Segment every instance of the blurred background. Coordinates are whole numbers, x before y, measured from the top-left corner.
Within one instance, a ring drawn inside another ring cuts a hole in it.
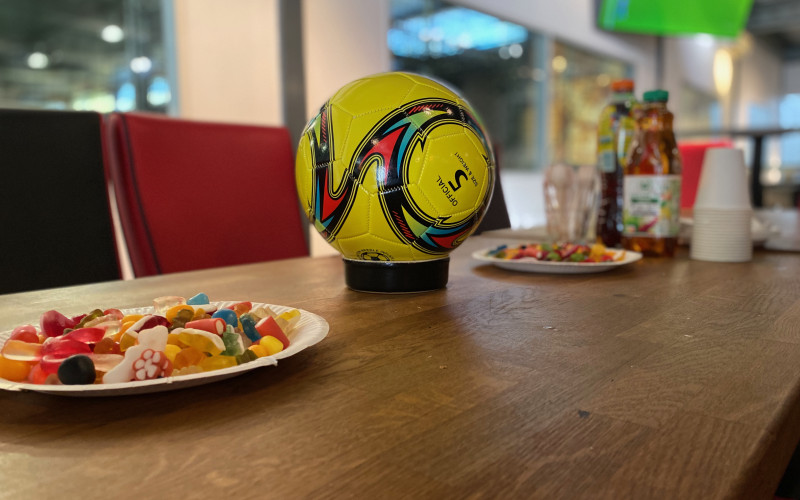
[[[652,88],[668,89],[678,140],[733,138],[752,162],[754,134],[763,134],[764,206],[797,206],[800,183],[800,133],[791,130],[800,128],[800,0],[493,0],[235,0],[3,0],[0,15],[0,106],[8,108],[144,111],[195,119],[288,126],[294,138],[323,102],[342,85],[361,76],[389,70],[408,70],[447,80],[469,100],[482,117],[497,149],[512,227],[529,227],[545,223],[540,172],[551,163],[595,164],[596,123],[614,79],[634,78],[637,96]]]

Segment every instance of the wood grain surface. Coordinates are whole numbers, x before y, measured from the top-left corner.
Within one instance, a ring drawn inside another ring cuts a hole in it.
[[[0,331],[34,321],[48,308],[75,314],[97,307],[135,307],[149,304],[155,296],[206,293],[214,300],[248,300],[300,307],[325,317],[332,327],[326,340],[272,367],[259,369],[221,383],[151,395],[82,399],[13,392],[0,392],[0,499],[97,498],[655,498],[662,499],[770,498],[800,437],[800,262],[797,254],[756,251],[752,263],[730,264],[691,261],[683,248],[674,259],[648,259],[597,275],[543,275],[508,272],[470,259],[471,252],[503,241],[475,236],[453,254],[448,288],[422,294],[384,295],[353,292],[345,287],[339,258],[302,259],[0,296]]]

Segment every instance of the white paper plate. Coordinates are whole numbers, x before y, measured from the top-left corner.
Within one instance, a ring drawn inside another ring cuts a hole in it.
[[[78,385],[45,385],[11,382],[0,378],[0,389],[15,391],[29,391],[68,396],[86,397],[142,394],[174,390],[206,384],[240,375],[260,367],[277,365],[277,361],[293,355],[325,338],[329,330],[329,325],[322,317],[301,309],[301,317],[289,337],[290,343],[288,348],[272,356],[262,357],[250,362],[224,369],[181,376],[142,381],[108,384]],[[259,303],[253,303],[253,308],[268,306],[279,314],[294,308],[284,306]],[[152,306],[122,310],[127,314],[153,314]],[[0,345],[3,345],[10,335],[12,331],[0,332]],[[237,301],[211,302],[221,308],[235,304]]]
[[[565,274],[586,274],[603,272],[638,261],[642,258],[642,254],[634,251],[609,249],[608,251],[613,253],[615,258],[624,252],[622,260],[617,261],[593,263],[561,262],[541,261],[531,257],[512,260],[493,257],[487,254],[497,247],[476,251],[471,255],[475,259],[490,263],[501,268],[514,271],[536,273]]]

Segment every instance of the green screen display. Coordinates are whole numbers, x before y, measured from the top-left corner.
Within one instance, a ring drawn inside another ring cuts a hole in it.
[[[597,22],[602,29],[636,33],[662,35],[679,35],[703,33],[726,37],[735,37],[739,35],[744,26],[749,15],[753,0],[602,0]]]

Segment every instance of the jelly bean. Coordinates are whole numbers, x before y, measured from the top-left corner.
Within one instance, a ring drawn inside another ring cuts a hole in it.
[[[186,300],[186,304],[193,305],[202,305],[209,304],[209,297],[204,293],[199,293],[194,296]]]
[[[196,320],[186,323],[186,328],[202,330],[219,335],[221,335],[225,328],[226,322],[220,318],[209,318],[207,319]]]
[[[164,296],[153,299],[153,305],[154,309],[157,314],[161,314],[165,312],[170,308],[176,305],[185,304],[186,300],[182,297],[176,296]]]
[[[61,338],[75,340],[85,343],[89,343],[93,344],[102,340],[105,334],[105,330],[98,328],[86,327],[76,329],[62,336]]]
[[[266,335],[260,340],[259,345],[264,348],[268,355],[273,355],[277,353],[283,351],[284,347],[283,343],[278,339],[270,335]]]
[[[207,357],[200,362],[199,365],[204,371],[211,371],[236,366],[238,364],[235,356],[214,355],[214,356]]]
[[[281,341],[281,342],[286,349],[290,344],[289,340],[273,318],[271,316],[260,321],[256,325],[256,329],[262,337],[269,335],[274,337]]]
[[[218,335],[202,330],[188,328],[180,331],[179,336],[179,340],[186,345],[211,354],[216,355],[220,354],[225,348],[224,342]]]
[[[39,343],[39,338],[35,327],[31,325],[24,325],[13,329],[11,334],[8,340],[19,340],[24,342],[35,343]]]
[[[0,356],[0,378],[15,382],[22,382],[26,380],[33,365],[29,362],[13,360]]]
[[[164,352],[168,359],[174,364],[176,356],[183,349],[177,345],[171,344],[167,344],[165,347]]]
[[[93,361],[96,371],[107,372],[113,369],[123,361],[124,357],[123,355],[110,353],[104,354],[98,354],[94,353],[88,356]]]
[[[173,367],[177,370],[196,365],[198,364],[207,357],[203,352],[196,348],[192,347],[188,347],[182,350],[176,355]]]
[[[40,319],[40,329],[47,337],[54,337],[62,335],[66,328],[74,328],[76,322],[55,310],[44,312]]]
[[[34,343],[24,342],[20,340],[13,340],[9,339],[4,345],[1,352],[2,356],[8,359],[18,361],[31,361],[35,362],[40,360],[42,356],[42,345]]]
[[[256,329],[256,321],[250,313],[245,313],[240,318],[243,332],[246,336],[251,342],[257,342],[260,340],[261,336]]]
[[[182,311],[187,311],[191,314],[190,319],[194,314],[194,308],[189,305],[183,304],[179,304],[172,307],[165,312],[165,316],[169,323],[173,323],[174,320],[178,313]]]
[[[112,339],[107,337],[99,341],[95,346],[93,350],[94,354],[120,354],[121,352],[119,344]]]
[[[239,326],[239,320],[236,312],[230,309],[218,309],[213,315],[212,313],[212,318],[219,318],[224,320],[226,324],[233,326],[235,328]]]
[[[230,331],[226,331],[221,335],[226,349],[220,354],[230,356],[236,356],[242,354],[244,351],[244,345],[240,334]]]
[[[76,340],[65,338],[56,338],[47,341],[42,346],[41,353],[43,357],[52,356],[62,359],[75,354],[87,354],[92,352],[91,347],[85,343]]]
[[[74,355],[64,360],[58,368],[57,373],[59,381],[66,385],[72,385],[89,384],[94,383],[96,376],[94,363],[87,355]]]

